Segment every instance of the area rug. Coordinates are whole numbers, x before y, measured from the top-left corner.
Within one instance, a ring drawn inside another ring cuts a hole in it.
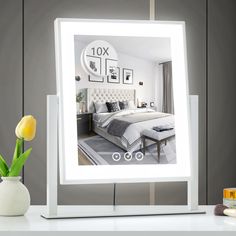
[[[126,154],[126,151],[117,146],[109,141],[98,135],[96,135],[91,137],[79,140],[78,143],[79,148],[83,150],[83,151],[94,165],[133,165],[156,164],[176,164],[175,138],[168,141],[166,145],[161,146],[160,160],[158,163],[157,156],[157,149],[156,144],[151,145],[146,148],[145,156],[141,154],[140,150],[134,152],[132,155]]]

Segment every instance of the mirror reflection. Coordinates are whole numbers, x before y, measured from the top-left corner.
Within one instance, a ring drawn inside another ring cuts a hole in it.
[[[155,164],[159,165],[168,164],[176,164],[175,127],[174,104],[173,96],[172,75],[171,45],[169,38],[128,37],[100,36],[80,36],[78,35],[74,37],[75,53],[75,75],[76,91],[75,96],[77,111],[78,165],[140,165]]]

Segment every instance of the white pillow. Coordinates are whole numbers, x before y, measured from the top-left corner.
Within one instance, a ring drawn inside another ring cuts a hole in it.
[[[108,112],[108,111],[107,107],[105,103],[98,103],[94,102],[95,110],[96,113],[101,113]]]
[[[136,107],[134,103],[135,102],[131,100],[129,101],[128,102],[128,109],[135,109]]]

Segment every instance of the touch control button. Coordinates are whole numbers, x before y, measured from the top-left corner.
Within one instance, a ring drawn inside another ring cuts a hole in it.
[[[126,152],[124,155],[124,159],[127,161],[131,161],[132,159],[132,154],[130,152]]]
[[[112,159],[117,162],[118,161],[122,158],[121,157],[120,153],[116,152],[112,154]]]
[[[135,155],[136,160],[139,161],[143,160],[144,156],[142,152],[137,152]]]

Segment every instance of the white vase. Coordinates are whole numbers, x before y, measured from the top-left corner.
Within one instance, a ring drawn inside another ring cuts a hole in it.
[[[0,216],[17,216],[24,215],[27,211],[30,205],[30,195],[28,190],[24,184],[20,181],[21,177],[17,176],[19,177],[2,177],[2,181],[0,184]]]

